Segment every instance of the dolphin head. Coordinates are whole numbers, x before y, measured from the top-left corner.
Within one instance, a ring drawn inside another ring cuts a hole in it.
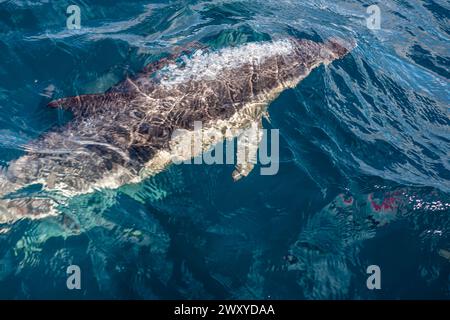
[[[292,48],[290,53],[281,57],[278,62],[278,66],[280,81],[289,82],[297,82],[309,74],[311,70],[321,64],[327,65],[337,59],[343,58],[346,55],[355,47],[355,41],[348,41],[338,38],[331,38],[323,42],[315,42],[310,40],[291,38],[290,41]]]
[[[322,44],[321,54],[324,59],[328,59],[329,62],[332,62],[334,60],[343,58],[346,55],[356,47],[356,43],[353,39],[348,41],[340,38],[330,38]]]

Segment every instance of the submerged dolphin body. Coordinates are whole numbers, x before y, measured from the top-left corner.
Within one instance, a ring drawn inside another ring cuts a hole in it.
[[[60,129],[47,133],[26,146],[27,154],[12,162],[0,175],[0,205],[0,223],[10,222],[24,217],[37,218],[56,213],[53,202],[45,198],[4,197],[32,184],[41,184],[44,190],[54,192],[70,197],[104,188],[117,188],[122,185],[139,182],[145,177],[157,173],[170,164],[176,146],[194,135],[194,121],[202,121],[203,130],[214,130],[223,134],[207,142],[197,153],[205,151],[221,140],[236,137],[239,131],[255,124],[259,126],[269,103],[275,99],[283,90],[294,87],[316,67],[323,63],[327,64],[347,54],[352,47],[341,40],[329,40],[323,43],[290,38],[269,42],[250,43],[234,48],[228,48],[215,52],[198,51],[181,63],[174,59],[163,59],[148,66],[134,78],[128,78],[103,94],[84,95],[56,100],[48,105],[71,110],[75,119]],[[233,174],[234,180],[247,175],[254,166],[250,163],[238,164]],[[185,133],[175,139],[173,135],[175,130]],[[180,153],[178,157],[184,158],[198,155]]]

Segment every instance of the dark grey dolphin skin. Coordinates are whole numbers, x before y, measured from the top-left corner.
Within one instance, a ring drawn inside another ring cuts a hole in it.
[[[220,123],[232,128],[245,128],[252,121],[259,122],[269,103],[277,97],[282,90],[296,86],[315,67],[323,63],[327,64],[346,55],[354,45],[337,39],[332,39],[322,43],[290,38],[269,42],[252,43],[233,48],[228,48],[215,52],[198,52],[182,61],[173,57],[161,60],[148,66],[133,78],[129,78],[101,94],[82,95],[52,101],[48,106],[69,109],[75,118],[63,127],[45,134],[35,141],[30,142],[26,149],[27,154],[12,162],[0,175],[0,212],[0,223],[11,222],[23,217],[38,218],[55,213],[53,204],[47,199],[10,199],[4,196],[33,184],[42,184],[44,189],[70,196],[87,193],[104,188],[117,188],[122,185],[139,182],[142,177],[162,170],[168,163],[167,156],[171,151],[170,143],[173,131],[181,129],[191,133],[194,128],[194,121],[202,121],[204,127],[213,127]],[[241,167],[232,175],[235,179],[247,175],[251,168]],[[150,169],[149,174],[142,174],[145,168]]]

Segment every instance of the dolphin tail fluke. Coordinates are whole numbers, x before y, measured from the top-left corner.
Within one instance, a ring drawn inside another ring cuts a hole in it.
[[[45,198],[20,198],[16,199],[4,199],[0,200],[0,224],[7,224],[12,223],[18,220],[25,219],[39,219],[50,216],[56,215],[55,203],[53,200]]]
[[[10,178],[15,174],[9,174],[5,168],[0,168],[0,233],[2,229],[3,231],[2,224],[9,224],[24,218],[36,219],[55,214],[56,212],[54,208],[56,203],[52,199],[46,198],[34,198],[30,197],[12,198],[12,194],[27,186],[16,181],[18,178]]]
[[[23,185],[21,185],[10,180],[8,177],[6,168],[0,168],[0,198],[8,194],[16,191],[23,187]]]

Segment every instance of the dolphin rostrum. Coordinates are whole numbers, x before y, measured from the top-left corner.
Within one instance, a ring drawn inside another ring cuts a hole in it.
[[[39,218],[56,213],[54,202],[44,197],[8,197],[31,185],[42,185],[43,190],[70,197],[106,188],[114,189],[126,184],[137,183],[145,177],[158,173],[171,163],[175,153],[178,158],[185,159],[200,154],[221,140],[238,137],[240,131],[255,124],[259,127],[269,104],[285,89],[294,87],[320,64],[327,64],[346,55],[355,46],[338,39],[331,39],[322,43],[291,38],[267,42],[248,43],[237,47],[221,49],[215,52],[199,50],[189,56],[166,58],[151,64],[133,78],[128,78],[102,94],[90,94],[60,99],[49,103],[49,107],[57,107],[70,110],[75,117],[68,124],[54,131],[48,132],[26,146],[27,154],[10,163],[8,168],[0,171],[0,223],[11,222],[24,217]],[[193,153],[180,152],[178,146],[195,135],[194,122],[201,121],[203,130],[222,133],[204,143],[201,149]],[[233,173],[234,180],[247,175],[252,169],[253,163],[239,163]],[[253,143],[259,144],[259,137]]]

